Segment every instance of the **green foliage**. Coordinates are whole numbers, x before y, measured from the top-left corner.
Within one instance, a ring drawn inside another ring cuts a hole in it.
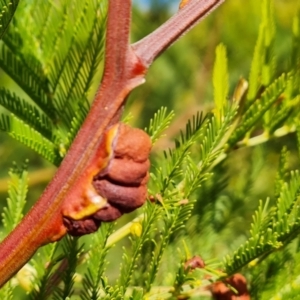
[[[242,139],[246,134],[252,132],[253,128],[261,119],[271,106],[277,101],[278,101],[279,97],[283,92],[287,84],[288,79],[286,75],[283,74],[269,86],[261,96],[261,97],[255,100],[241,118],[239,126],[235,131],[231,137],[229,142],[232,146],[238,141]],[[285,115],[289,113],[287,111]]]
[[[227,58],[226,49],[224,45],[220,44],[216,49],[216,56],[213,75],[214,93],[215,93],[214,98],[216,109],[216,113],[219,117],[223,116],[223,112],[224,104],[228,95],[229,88],[228,81]]]
[[[57,271],[56,272],[57,280],[63,282],[63,287],[55,289],[53,295],[53,299],[67,299],[74,294],[75,272],[77,264],[80,258],[82,250],[82,246],[80,246],[77,238],[67,236],[64,240],[64,242],[62,246],[64,259],[62,261]]]
[[[1,14],[0,15],[0,38],[2,38],[2,37],[6,31],[8,26],[11,21],[16,10],[19,2],[18,0],[10,1],[1,0],[0,5]]]
[[[19,169],[15,163],[14,166],[9,172],[10,180],[8,187],[8,191],[7,206],[3,209],[2,220],[5,230],[5,234],[7,234],[19,223],[23,216],[24,207],[26,203],[26,199],[28,187],[27,178],[28,174],[27,169],[27,162],[21,167]]]
[[[2,215],[2,220],[4,228],[3,232],[1,232],[1,239],[9,233],[19,223],[23,216],[24,207],[26,203],[26,199],[28,187],[28,183],[27,182],[28,178],[27,163],[25,163],[19,169],[15,163],[13,167],[9,172],[10,180],[8,186],[8,192],[7,205],[4,207]],[[13,295],[14,287],[10,281],[4,288],[0,290],[0,298],[9,300],[13,299]]]
[[[32,261],[32,267],[36,270],[36,274],[34,274],[34,278],[32,281],[32,286],[37,286],[37,288],[31,290],[29,297],[29,299],[47,299],[50,293],[52,293],[54,288],[51,283],[55,278],[51,273],[56,265],[58,264],[63,257],[56,257],[55,255],[58,249],[58,243],[54,243],[46,246],[42,248]],[[47,266],[45,269],[45,264]]]
[[[85,259],[87,268],[84,275],[83,284],[83,288],[81,292],[81,299],[86,300],[98,300],[101,296],[101,289],[106,287],[105,284],[106,279],[104,273],[107,264],[106,257],[110,247],[105,246],[99,249],[98,245],[106,245],[109,236],[112,232],[113,228],[112,224],[103,225],[97,234],[93,235],[87,256]]]
[[[60,242],[43,247],[14,279],[1,290],[0,299],[132,299],[211,299],[206,286],[239,272],[246,276],[250,293],[254,299],[296,299],[299,292],[300,250],[299,243],[300,217],[299,206],[300,176],[298,172],[300,148],[299,104],[300,22],[293,6],[292,13],[290,31],[291,48],[282,53],[276,42],[283,29],[273,15],[279,4],[269,0],[252,0],[248,3],[231,1],[216,17],[220,23],[225,15],[224,29],[227,33],[222,39],[218,34],[222,31],[220,27],[212,28],[211,20],[202,24],[208,40],[208,52],[204,57],[201,38],[187,35],[186,40],[157,61],[159,71],[155,75],[162,83],[151,92],[142,90],[146,98],[149,93],[154,100],[147,101],[136,92],[136,96],[140,101],[131,105],[133,117],[138,116],[144,100],[147,118],[141,117],[153,144],[153,152],[147,203],[136,212],[122,218],[115,224],[103,224],[97,233],[79,239],[67,237]],[[107,1],[48,1],[36,0],[21,2],[14,18],[0,43],[0,69],[6,74],[0,90],[0,128],[54,164],[58,166],[88,113],[91,96],[95,90],[93,83],[101,74]],[[27,196],[27,172],[25,167],[14,167],[10,172],[8,199],[2,215],[2,231],[6,234],[18,224],[23,214]],[[217,48],[211,83],[203,82],[188,69],[190,60],[193,67],[199,68],[197,57],[203,58],[203,69],[211,68],[214,43],[220,40],[221,44]],[[139,35],[148,18],[161,23],[159,16],[167,13],[161,7],[156,13],[134,10],[133,36]],[[241,34],[241,25],[249,33],[258,32],[256,43],[249,37],[249,50],[253,55],[252,60],[243,55],[243,62],[234,61],[248,41]],[[213,100],[208,106],[193,102],[189,84],[194,81],[198,87],[194,93]],[[191,271],[184,263],[195,255],[202,257],[206,266]],[[7,26],[15,10],[13,4],[1,22]],[[236,21],[242,19],[240,26],[226,28],[229,20]],[[150,71],[147,84],[151,87],[154,81]],[[208,86],[208,92],[203,92],[201,85]],[[261,14],[259,29],[255,22]],[[164,106],[153,114],[163,100]],[[198,49],[193,55],[190,51],[194,48]],[[248,82],[244,79],[249,72]],[[283,57],[290,57],[282,63]]]
[[[274,74],[275,64],[273,50],[273,46],[275,34],[275,29],[273,13],[273,1],[267,0],[263,0],[261,4],[262,16],[261,24],[259,29],[259,33],[255,48],[254,54],[251,66],[249,81],[249,85],[248,100],[253,101],[258,93],[260,88],[269,85],[272,79],[272,74]]]
[[[161,136],[164,131],[169,127],[170,123],[174,117],[174,112],[172,111],[167,115],[167,107],[163,107],[155,113],[153,119],[150,120],[149,130],[147,127],[145,130],[151,137],[152,139],[152,144],[156,144],[155,143]]]
[[[12,93],[4,87],[0,89],[1,106],[6,109],[1,111],[1,129],[7,132],[13,137],[31,148],[51,162],[58,165],[76,134],[86,115],[89,108],[89,98],[93,80],[99,71],[99,65],[102,59],[106,3],[102,1],[82,1],[76,5],[71,1],[65,0],[54,5],[49,1],[35,1],[22,3],[16,13],[15,21],[10,26],[0,45],[0,67],[22,90],[22,92]]]

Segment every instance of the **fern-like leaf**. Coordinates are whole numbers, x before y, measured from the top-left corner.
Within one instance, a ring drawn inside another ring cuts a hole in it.
[[[61,159],[59,155],[58,147],[49,140],[45,138],[37,131],[12,114],[8,115],[1,114],[0,117],[0,129],[6,132],[16,140],[21,142],[41,155],[46,159],[51,162],[57,165]]]
[[[175,149],[170,150],[170,148],[168,152],[164,151],[165,164],[157,169],[157,173],[161,178],[158,180],[161,184],[160,188],[160,192],[163,196],[166,191],[170,184],[175,185],[175,181],[179,182],[182,178],[183,170],[181,166],[184,161],[189,150],[196,141],[200,139],[203,134],[202,128],[206,121],[206,118],[203,118],[202,114],[197,113],[197,115],[187,122],[186,127],[185,133],[181,131],[180,139],[175,140]]]
[[[4,207],[2,215],[2,222],[4,226],[4,232],[1,232],[1,238],[3,233],[4,237],[11,232],[21,220],[23,216],[24,207],[25,207],[28,188],[28,181],[27,162],[23,166],[19,167],[15,164],[9,171],[10,180],[8,186],[8,192],[7,205]],[[0,299],[13,300],[13,293],[15,288],[10,281],[0,290]]]
[[[0,125],[3,130],[9,132],[11,136],[24,143],[52,162],[58,165],[69,147],[82,123],[89,109],[89,100],[93,79],[100,74],[99,66],[102,60],[105,28],[105,18],[107,3],[100,0],[90,1],[86,0],[77,3],[67,0],[55,3],[37,0],[29,3],[21,3],[15,19],[0,45],[0,67],[29,97],[15,95],[2,88],[1,92],[2,96],[1,103],[7,110],[14,114],[14,116],[2,116]],[[18,123],[14,133],[11,129],[12,123]],[[33,143],[33,136],[38,138]]]
[[[263,206],[261,202],[258,210],[253,217],[254,222],[251,226],[251,237],[235,251],[232,255],[225,258],[224,267],[229,274],[233,274],[246,265],[255,259],[266,256],[287,244],[300,233],[300,213],[299,206],[300,184],[300,177],[299,172],[291,172],[291,178],[288,183],[284,183],[275,207],[271,210],[267,211],[267,203]]]
[[[59,244],[57,243],[53,243],[45,246],[39,250],[32,260],[31,265],[35,268],[36,273],[32,281],[32,285],[34,288],[29,295],[29,299],[34,300],[42,299],[45,300],[50,297],[51,294],[55,288],[57,283],[55,279],[55,275],[53,276],[52,272],[55,266],[59,263],[61,258],[58,255],[58,260],[56,256]],[[45,265],[47,266],[45,269]]]
[[[274,59],[272,49],[275,32],[274,22],[273,17],[273,10],[272,1],[268,0],[264,0],[261,2],[262,14],[262,18],[258,38],[256,44],[253,58],[251,66],[251,70],[249,78],[249,86],[248,99],[251,103],[256,97],[259,90],[262,85],[265,86],[269,85],[272,79],[272,74],[274,74]]]
[[[162,107],[155,113],[153,118],[150,121],[149,128],[145,128],[145,130],[149,135],[151,138],[152,144],[156,144],[154,143],[159,139],[162,134],[169,126],[171,121],[174,117],[174,113],[172,110],[168,115],[167,113],[167,109],[166,107]]]
[[[86,98],[81,101],[81,106],[75,111],[72,113],[73,117],[72,121],[71,121],[69,130],[67,134],[67,140],[64,146],[66,152],[76,135],[80,128],[88,113],[90,106]]]
[[[25,57],[21,54],[19,54],[16,49],[12,50],[5,44],[2,41],[0,44],[0,67],[8,74],[39,107],[49,118],[56,120],[56,116],[50,97],[51,94],[48,85],[48,80],[45,75],[41,65],[34,57],[29,55]]]
[[[23,216],[23,210],[26,203],[26,199],[28,188],[28,184],[27,180],[28,175],[27,168],[27,164],[23,164],[25,165],[19,168],[15,165],[9,172],[10,178],[8,189],[8,194],[7,205],[4,209],[2,216],[2,220],[4,225],[5,231],[8,234],[19,222]]]
[[[100,297],[100,292],[102,287],[101,282],[104,276],[103,273],[107,264],[105,260],[108,253],[109,248],[104,246],[106,243],[109,236],[112,232],[113,228],[113,224],[103,224],[100,229],[97,233],[93,235],[89,252],[88,250],[86,262],[87,270],[84,275],[83,282],[83,288],[84,288],[81,292],[81,299],[86,300],[98,300]]]
[[[47,115],[37,109],[37,108],[15,94],[4,88],[0,88],[0,105],[13,114],[25,123],[43,135],[46,139],[53,140],[53,132],[54,130],[52,120],[49,119]]]
[[[271,106],[276,102],[278,98],[285,89],[288,81],[287,75],[283,74],[268,87],[265,92],[261,95],[260,99],[257,99],[247,110],[242,117],[239,125],[232,135],[229,140],[229,144],[233,145],[247,134],[260,119]]]
[[[155,222],[159,216],[162,211],[162,207],[152,205],[151,203],[147,203],[145,210],[145,216],[141,224],[142,230],[140,234],[135,236],[130,239],[132,243],[130,252],[124,253],[123,256],[123,260],[121,266],[120,276],[116,288],[124,297],[126,290],[130,283],[134,272],[138,267],[138,261],[140,258],[141,250],[143,245],[151,236],[151,234],[154,229]]]
[[[156,245],[154,250],[146,272],[145,285],[145,289],[149,292],[151,287],[155,280],[162,260],[162,258],[167,246],[169,245],[171,237],[176,235],[176,234],[180,229],[184,228],[187,221],[191,217],[191,212],[194,206],[194,201],[189,201],[188,203],[178,204],[180,202],[176,198],[175,202],[177,205],[168,211],[167,215],[163,219],[164,226],[157,224],[158,229],[160,226],[165,229],[160,231],[160,241]]]
[[[200,160],[197,165],[193,163],[193,160],[190,160],[187,164],[187,170],[185,178],[185,193],[185,197],[189,197],[195,190],[201,186],[202,182],[208,179],[211,175],[208,169],[213,163],[221,154],[223,152],[225,143],[227,142],[227,138],[226,133],[228,132],[236,114],[236,108],[232,106],[228,108],[225,107],[223,108],[228,110],[224,112],[223,120],[218,120],[213,116],[207,121],[205,129],[203,134],[204,138],[201,140],[200,147]]]
[[[10,0],[12,1],[1,0],[0,3],[0,40],[5,33],[13,17],[18,5],[19,1],[20,0]]]
[[[62,42],[68,45],[68,42],[60,40],[60,50],[55,52],[52,59],[53,63],[49,62],[49,77],[55,97],[55,102],[61,119],[68,125],[72,121],[74,114],[80,107],[79,100],[86,96],[91,86],[92,81],[97,71],[99,64],[102,59],[104,23],[105,6],[102,1],[85,1],[77,7],[77,5],[73,7],[75,16],[77,16],[75,27],[69,23],[69,29],[72,33],[68,35],[72,37],[69,43],[69,47],[67,48],[61,44]],[[86,14],[93,16],[93,18],[86,18]],[[103,16],[100,19],[99,14]],[[64,34],[68,34],[67,30]]]
[[[61,270],[59,269],[57,274],[61,279],[63,283],[63,287],[58,287],[54,290],[53,299],[58,300],[63,299],[67,299],[73,295],[74,291],[75,270],[83,248],[83,245],[80,246],[79,243],[78,238],[68,236],[64,238],[64,242],[62,246],[63,248],[64,258],[61,265]]]

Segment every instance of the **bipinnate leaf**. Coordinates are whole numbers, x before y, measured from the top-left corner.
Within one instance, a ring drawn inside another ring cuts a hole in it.
[[[11,21],[17,8],[19,1],[20,0],[12,0],[8,1],[2,0],[0,2],[0,40],[5,33],[9,24]]]

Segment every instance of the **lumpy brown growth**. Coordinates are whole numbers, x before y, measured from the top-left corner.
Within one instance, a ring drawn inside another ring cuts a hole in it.
[[[119,217],[117,213],[122,214],[132,211],[144,204],[147,193],[147,184],[149,175],[148,171],[150,166],[149,155],[151,148],[151,142],[149,136],[143,131],[139,129],[133,128],[121,123],[119,129],[118,137],[115,142],[113,157],[109,163],[108,167],[95,176],[93,184],[99,194],[108,200],[109,206],[105,215],[103,209],[97,212],[94,216],[97,219],[103,221],[112,221]],[[112,216],[110,219],[108,215]]]
[[[92,183],[95,189],[99,195],[107,200],[107,205],[92,215],[81,220],[73,220],[69,218],[64,218],[64,224],[67,228],[69,234],[74,235],[82,235],[96,231],[102,222],[110,222],[115,220],[125,213],[131,212],[144,204],[147,196],[147,184],[149,176],[149,170],[150,164],[149,159],[149,155],[151,148],[151,141],[148,135],[140,129],[132,128],[120,122],[117,135],[113,142],[112,148],[113,154],[107,166],[94,176]]]
[[[234,275],[227,279],[223,282],[218,282],[214,283],[211,287],[211,291],[214,298],[214,299],[219,300],[250,300],[250,296],[247,287],[247,283],[246,278],[242,275],[238,273],[234,274]],[[231,289],[230,286],[234,288],[236,292]]]
[[[67,227],[68,231],[69,234],[73,236],[79,236],[97,231],[97,230],[101,224],[101,222],[92,218],[88,218],[80,220],[73,220],[69,218],[64,217],[63,220],[64,225]]]

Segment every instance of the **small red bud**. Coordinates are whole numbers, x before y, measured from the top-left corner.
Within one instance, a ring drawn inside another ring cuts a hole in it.
[[[200,256],[195,256],[185,262],[184,269],[187,270],[193,270],[197,268],[205,268],[205,264],[203,260]]]

